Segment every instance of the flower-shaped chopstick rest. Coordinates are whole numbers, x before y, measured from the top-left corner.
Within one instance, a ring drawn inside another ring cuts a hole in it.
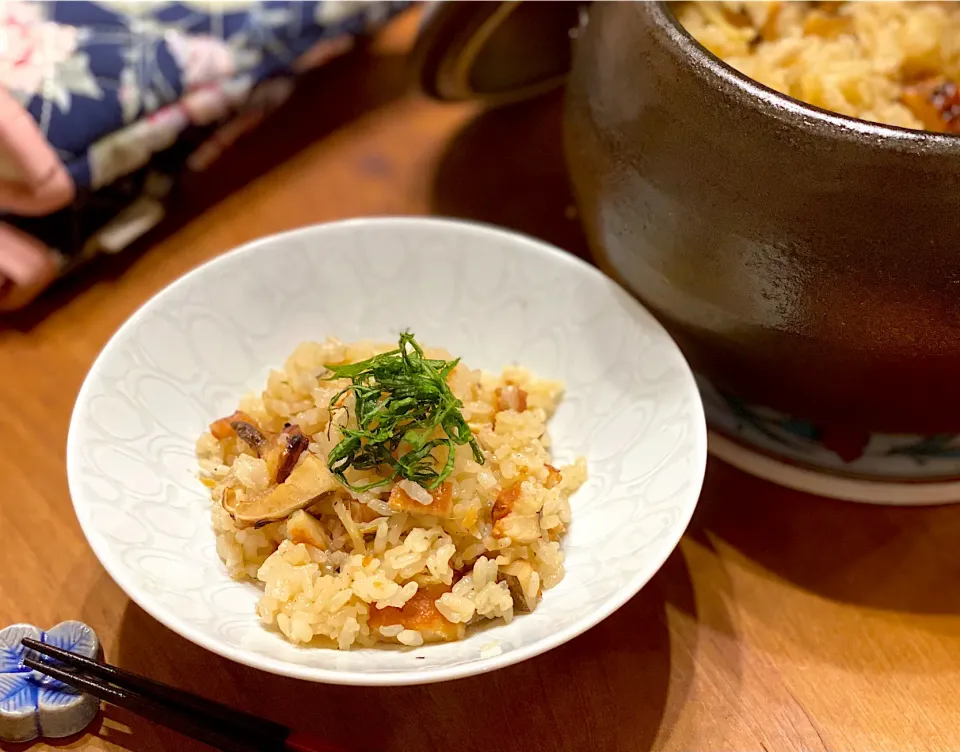
[[[80,693],[58,681],[23,666],[24,657],[32,654],[20,642],[25,637],[45,642],[93,659],[99,656],[100,646],[96,635],[88,625],[78,621],[65,621],[45,632],[31,625],[16,624],[0,630],[0,740],[10,742],[26,742],[41,736],[51,738],[65,737],[82,731],[95,717],[99,708],[99,699]]]

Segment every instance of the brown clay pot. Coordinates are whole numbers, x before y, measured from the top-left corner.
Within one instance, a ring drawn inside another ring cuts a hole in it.
[[[957,433],[960,426],[960,137],[905,130],[843,118],[796,102],[737,74],[698,45],[677,23],[666,3],[595,3],[581,32],[568,85],[565,121],[568,163],[588,236],[599,263],[641,299],[673,333],[697,372],[738,399],[851,432]]]

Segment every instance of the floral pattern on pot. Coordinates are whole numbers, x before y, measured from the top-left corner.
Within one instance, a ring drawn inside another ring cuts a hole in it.
[[[790,416],[769,408],[750,404],[735,396],[720,390],[699,374],[697,379],[710,428],[752,449],[790,463],[804,466],[833,475],[883,481],[940,481],[960,478],[960,434],[953,433],[930,435],[873,433],[820,424]]]

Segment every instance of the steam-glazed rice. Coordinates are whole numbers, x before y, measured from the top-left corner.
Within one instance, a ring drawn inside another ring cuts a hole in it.
[[[232,431],[220,420],[198,439],[197,449],[202,481],[210,488],[218,553],[232,575],[261,582],[264,590],[257,607],[259,617],[294,642],[347,648],[394,641],[408,646],[463,638],[467,625],[487,619],[511,620],[518,611],[533,610],[543,593],[564,578],[561,538],[571,520],[569,498],[587,478],[584,459],[562,468],[552,468],[546,424],[562,396],[560,383],[538,379],[521,367],[508,367],[499,377],[458,365],[446,379],[483,453],[484,464],[476,462],[469,445],[456,446],[452,474],[433,492],[405,479],[359,493],[325,475],[327,455],[342,437],[341,426],[356,427],[350,394],[342,404],[343,410],[330,410],[330,402],[350,381],[329,379],[328,365],[354,363],[391,350],[390,346],[370,343],[346,344],[332,340],[300,344],[281,369],[270,373],[264,392],[243,398],[239,414],[263,436],[263,446],[299,426],[306,448],[283,484],[275,461],[242,431]],[[268,502],[272,492],[287,484],[324,490],[310,504],[280,518],[271,518]],[[447,353],[427,350],[426,357],[449,360]],[[368,479],[362,471],[351,480],[356,487]],[[244,517],[235,510],[249,508],[262,510]]]
[[[734,68],[761,83],[804,102],[848,116],[909,128],[960,134],[960,3],[948,2],[697,2],[675,3],[676,17],[695,39]]]

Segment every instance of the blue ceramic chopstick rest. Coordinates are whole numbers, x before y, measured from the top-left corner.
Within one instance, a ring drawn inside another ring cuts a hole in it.
[[[16,624],[0,630],[0,740],[10,742],[25,742],[40,737],[57,738],[72,735],[84,729],[95,717],[99,708],[99,700],[24,666],[23,659],[27,656],[41,658],[21,645],[22,638],[32,638],[93,659],[99,657],[100,647],[97,636],[89,626],[79,621],[64,621],[46,632],[27,624]]]

